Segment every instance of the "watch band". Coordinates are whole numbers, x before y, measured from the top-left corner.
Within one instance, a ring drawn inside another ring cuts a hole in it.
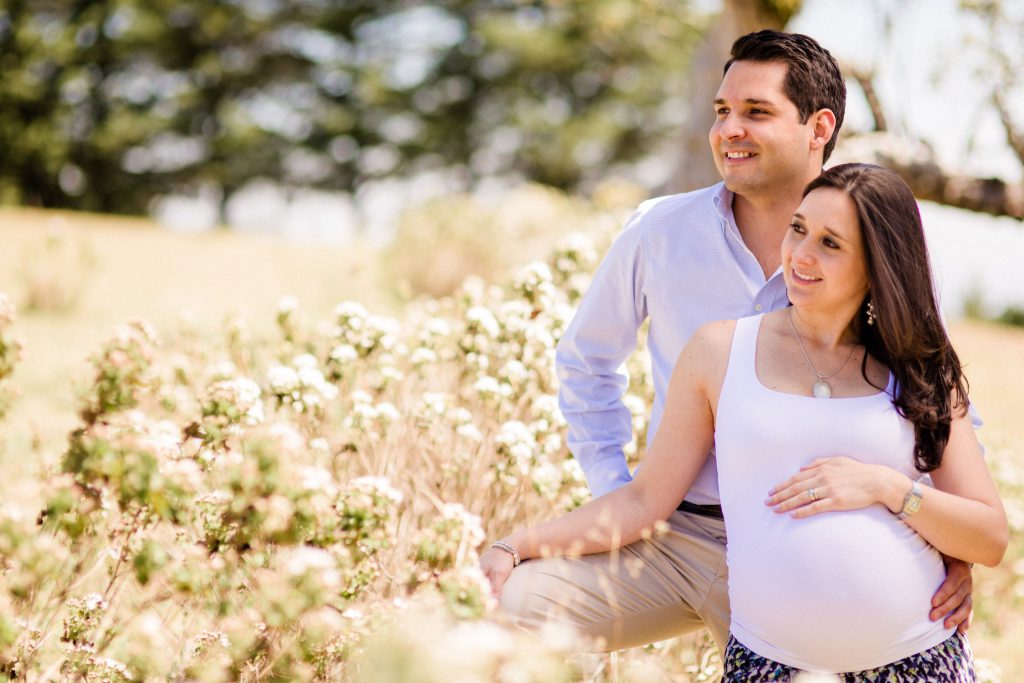
[[[904,498],[902,510],[897,515],[898,519],[903,520],[917,513],[920,509],[923,501],[922,492],[918,482],[914,481],[910,490]]]

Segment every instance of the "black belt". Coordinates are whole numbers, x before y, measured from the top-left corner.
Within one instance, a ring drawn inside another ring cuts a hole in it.
[[[719,505],[704,505],[696,504],[683,500],[676,509],[679,511],[686,512],[700,516],[722,520],[724,519],[721,506]]]

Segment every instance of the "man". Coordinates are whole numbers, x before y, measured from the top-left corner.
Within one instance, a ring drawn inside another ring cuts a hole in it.
[[[835,144],[845,111],[845,84],[835,59],[808,36],[761,30],[735,41],[714,104],[717,117],[708,137],[723,183],[692,192],[649,200],[638,208],[608,253],[557,350],[561,408],[569,424],[569,446],[581,464],[595,498],[608,493],[632,479],[622,449],[631,440],[631,416],[621,399],[629,380],[618,370],[635,347],[638,328],[649,317],[648,347],[652,358],[655,393],[648,443],[658,428],[673,364],[692,333],[705,322],[747,316],[784,307],[788,302],[780,264],[780,245],[807,183],[819,175]],[[668,532],[627,546],[615,553],[526,561],[514,571],[501,592],[502,607],[522,626],[536,626],[549,619],[570,623],[594,642],[595,649],[612,650],[663,640],[706,625],[723,652],[729,624],[724,525],[719,504],[715,458],[712,452],[685,499],[668,521]],[[947,627],[968,628],[971,610],[971,573],[964,562],[950,561],[946,581],[932,600],[931,619],[945,618]]]

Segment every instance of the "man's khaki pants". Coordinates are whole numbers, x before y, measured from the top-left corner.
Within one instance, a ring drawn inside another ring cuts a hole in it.
[[[723,521],[676,511],[669,519],[669,531],[652,539],[638,541],[612,553],[602,553],[573,558],[547,558],[524,561],[513,572],[502,590],[501,605],[515,624],[535,630],[547,621],[571,626],[598,651],[611,651],[663,640],[707,626],[722,652],[728,635],[729,613],[725,551],[725,530]]]

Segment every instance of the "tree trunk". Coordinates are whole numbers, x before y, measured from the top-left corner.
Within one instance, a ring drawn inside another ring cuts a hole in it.
[[[675,168],[666,191],[671,192],[687,191],[719,182],[720,178],[709,150],[708,132],[714,121],[712,102],[719,86],[732,43],[740,36],[761,29],[780,30],[799,7],[800,2],[783,2],[767,0],[723,0],[722,12],[712,25],[694,55],[691,65],[689,81],[689,116],[683,126]]]

